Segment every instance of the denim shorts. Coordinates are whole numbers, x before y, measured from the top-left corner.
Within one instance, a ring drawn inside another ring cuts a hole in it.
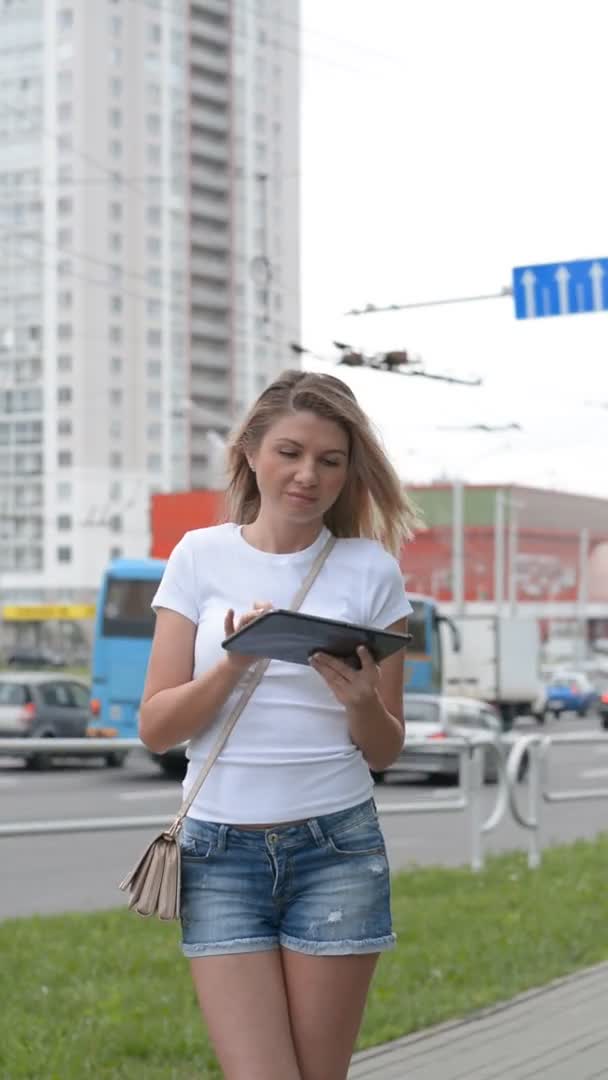
[[[183,952],[188,957],[273,950],[282,947],[313,955],[336,955],[380,952],[393,947],[395,940],[391,924],[389,871],[384,841],[373,799],[355,807],[295,824],[257,830],[186,818],[180,837],[182,862],[181,913]]]

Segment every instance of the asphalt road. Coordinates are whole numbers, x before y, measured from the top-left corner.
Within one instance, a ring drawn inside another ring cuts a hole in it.
[[[0,919],[18,916],[104,909],[124,905],[125,899],[116,886],[156,830],[143,829],[41,836],[0,837]],[[141,752],[134,752],[122,769],[107,769],[92,760],[56,766],[41,773],[28,773],[17,759],[0,758],[0,823],[166,814],[168,821],[180,803],[180,784],[165,779],[154,762]],[[393,869],[405,868],[410,864],[461,865],[469,862],[471,850],[469,812],[445,809],[434,812],[386,813],[386,809],[399,804],[427,802],[439,808],[457,796],[457,789],[419,780],[391,778],[376,791]],[[608,795],[608,745],[556,748],[549,764],[551,789],[604,788]],[[543,805],[543,844],[567,842],[583,837],[590,838],[608,829],[608,799]],[[498,827],[484,838],[484,849],[487,853],[526,847],[528,836],[508,814]],[[589,719],[581,723],[561,721],[551,730],[598,730],[599,725]],[[483,790],[484,811],[489,815],[496,799],[496,789],[490,786]],[[519,784],[521,805],[526,806],[527,784]]]

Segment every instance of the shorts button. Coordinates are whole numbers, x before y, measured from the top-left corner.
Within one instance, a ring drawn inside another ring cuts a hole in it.
[[[276,843],[278,839],[278,835],[277,834],[273,832],[268,834],[268,839],[269,843],[274,844]]]

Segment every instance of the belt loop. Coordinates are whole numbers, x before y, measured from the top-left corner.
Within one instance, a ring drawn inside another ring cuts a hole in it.
[[[218,828],[216,841],[217,845],[217,852],[223,852],[226,850],[226,844],[229,828],[228,824],[220,824]]]
[[[307,821],[307,824],[314,840],[319,847],[323,846],[326,840],[325,836],[317,818],[312,818]]]

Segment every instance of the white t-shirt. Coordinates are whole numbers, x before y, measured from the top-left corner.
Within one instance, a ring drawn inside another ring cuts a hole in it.
[[[367,763],[350,738],[344,707],[337,701],[318,673],[306,666],[272,660],[188,813],[202,820],[238,824],[281,822],[312,817],[348,808],[370,797],[373,787]],[[251,609],[256,601],[270,603],[275,607],[289,607],[317,555],[330,536],[326,527],[309,548],[289,554],[270,554],[254,548],[243,538],[240,526],[231,523],[187,532],[171,554],[152,606],[177,611],[197,625],[193,678],[201,675],[227,654],[221,647],[225,613],[231,607],[240,615]],[[339,539],[302,605],[303,612],[385,629],[412,610],[405,594],[401,571],[397,561],[376,542],[365,539]],[[205,732],[190,739],[184,792],[192,785],[216,737],[218,727],[231,711],[243,690],[240,682]]]

